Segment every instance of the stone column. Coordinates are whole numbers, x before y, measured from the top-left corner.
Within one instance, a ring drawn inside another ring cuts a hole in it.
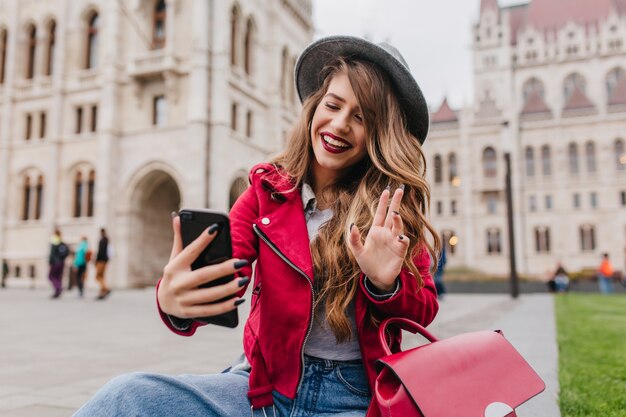
[[[64,213],[59,211],[61,202],[65,200],[59,197],[63,191],[61,187],[62,173],[61,158],[63,146],[63,133],[61,129],[62,125],[64,96],[63,95],[65,63],[66,41],[66,29],[68,8],[67,1],[63,1],[62,9],[64,13],[58,16],[56,31],[56,41],[53,70],[53,80],[51,101],[52,105],[47,110],[47,118],[49,123],[46,141],[50,142],[51,162],[50,170],[45,177],[44,189],[44,219],[51,235],[58,224]],[[49,214],[46,219],[45,214]]]
[[[476,194],[472,178],[472,161],[468,158],[459,158],[459,173],[461,181],[461,201],[458,201],[462,227],[457,233],[459,233],[458,249],[460,253],[457,252],[459,257],[462,258],[462,264],[468,266],[476,267],[475,260],[478,254],[474,237],[477,233],[475,221],[476,217],[472,200]],[[472,155],[471,148],[470,125],[472,118],[470,112],[462,111],[459,118],[459,143],[460,147],[458,155]]]
[[[172,54],[174,50],[175,36],[175,16],[179,7],[179,0],[166,0],[166,29],[165,27],[166,35],[166,52],[168,55]]]
[[[102,11],[103,16],[101,29],[99,42],[100,54],[97,71],[101,74],[102,82],[101,92],[99,126],[97,135],[98,163],[96,169],[95,196],[95,220],[94,224],[98,232],[101,227],[106,228],[110,240],[117,254],[124,249],[124,242],[118,241],[118,231],[116,225],[116,208],[119,201],[116,197],[123,193],[115,181],[117,177],[119,156],[118,142],[120,134],[118,122],[121,118],[119,114],[119,73],[122,67],[118,52],[124,36],[121,23],[122,13],[118,2],[107,2]],[[116,255],[109,264],[107,275],[109,281],[113,287],[125,285],[126,271],[122,269]]]
[[[209,31],[214,31],[215,22],[212,15],[215,2],[211,1],[195,1],[190,4],[192,8],[192,17],[191,28],[193,45],[190,58],[190,69],[188,81],[189,89],[188,95],[187,136],[196,143],[189,142],[189,146],[198,150],[193,172],[186,172],[187,184],[188,189],[181,194],[187,199],[194,199],[190,201],[181,201],[182,206],[198,207],[210,206],[210,190],[208,186],[211,146],[209,126],[209,98],[211,86],[209,84],[209,55],[213,53],[211,45],[213,41]],[[168,18],[173,10],[168,10]],[[194,154],[188,157],[193,158]]]
[[[0,89],[3,99],[0,128],[0,233],[0,253],[4,258],[5,252],[5,229],[10,220],[6,217],[10,211],[8,207],[10,204],[14,204],[13,199],[9,199],[10,191],[17,187],[11,180],[11,155],[13,146],[11,143],[11,137],[17,123],[14,121],[13,94],[13,88],[16,72],[16,55],[18,43],[18,13],[20,4],[19,0],[13,0],[4,4],[4,10],[10,10],[11,14],[3,12],[4,15],[8,17],[8,21],[7,29],[8,33],[4,83]],[[19,178],[14,178],[13,181],[19,181]]]

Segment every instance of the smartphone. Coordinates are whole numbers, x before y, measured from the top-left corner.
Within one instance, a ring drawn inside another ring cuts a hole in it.
[[[192,271],[210,265],[217,264],[232,258],[232,248],[229,219],[227,214],[222,212],[205,209],[190,209],[184,208],[179,211],[181,235],[183,247],[185,247],[195,240],[202,233],[206,233],[206,229],[213,224],[218,224],[218,231],[215,238],[203,251],[191,265]],[[216,316],[195,318],[196,320],[211,324],[232,328],[237,327],[238,323],[238,310],[234,309],[226,313]],[[234,279],[234,275],[231,274],[201,285],[201,287],[209,287],[228,283]],[[215,302],[221,302],[236,296],[232,295]]]

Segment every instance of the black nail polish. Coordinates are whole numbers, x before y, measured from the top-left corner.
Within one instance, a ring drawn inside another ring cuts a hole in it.
[[[399,235],[398,238],[399,240],[403,240],[404,239],[403,235]]]
[[[393,213],[399,216],[401,214],[399,212],[394,210]]]
[[[211,225],[208,230],[208,234],[211,235],[215,233],[218,230],[219,226],[217,223],[212,225]]]
[[[236,301],[235,300],[234,306],[238,306],[245,302],[245,299],[240,299]]]
[[[240,269],[245,266],[248,265],[249,262],[246,260],[239,260],[234,263],[234,268],[236,269]]]
[[[352,222],[349,228],[350,232],[354,226],[354,222],[353,224]]]
[[[238,286],[241,287],[245,286],[249,281],[250,283],[250,278],[248,277],[242,277],[238,282]]]

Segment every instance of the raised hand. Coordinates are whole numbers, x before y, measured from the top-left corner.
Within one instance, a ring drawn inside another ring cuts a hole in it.
[[[217,315],[232,310],[243,301],[236,297],[219,303],[209,304],[235,293],[250,280],[246,278],[236,279],[226,284],[202,289],[198,286],[233,273],[245,265],[247,265],[247,261],[240,261],[236,259],[231,259],[221,263],[200,268],[192,271],[191,265],[208,244],[212,242],[218,233],[216,225],[210,227],[183,250],[180,229],[180,220],[177,215],[173,220],[174,240],[169,262],[164,268],[163,276],[157,293],[160,309],[166,313],[181,318],[207,317]]]
[[[358,228],[352,225],[349,234],[348,245],[361,269],[373,285],[383,292],[391,292],[395,287],[395,282],[400,272],[409,247],[409,240],[404,234],[403,223],[399,211],[403,194],[403,187],[396,189],[390,203],[390,191],[386,188],[380,197],[373,222],[364,243]]]

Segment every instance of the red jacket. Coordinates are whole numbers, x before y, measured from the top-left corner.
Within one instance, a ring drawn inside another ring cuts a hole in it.
[[[290,398],[294,398],[298,389],[303,367],[303,348],[311,326],[313,298],[313,270],[308,235],[300,189],[294,187],[272,164],[259,164],[252,169],[249,177],[251,185],[237,201],[230,214],[234,258],[257,260],[251,302],[251,311],[244,330],[244,351],[251,366],[249,398],[255,408],[273,404],[272,389]],[[430,261],[427,251],[423,250],[414,260],[424,281],[424,287],[418,290],[415,277],[407,270],[403,269],[399,276],[401,287],[397,294],[384,301],[374,299],[365,288],[363,273],[360,278],[360,287],[355,300],[355,314],[359,343],[371,389],[376,376],[375,361],[385,354],[378,341],[377,329],[365,319],[368,308],[376,309],[380,318],[392,316],[409,318],[425,326],[433,320],[438,310],[435,287],[429,272]],[[399,350],[401,338],[400,331],[391,331],[392,349]],[[201,323],[195,322],[187,332],[176,331],[165,318],[164,323],[178,334],[191,335]],[[252,268],[248,265],[239,272],[240,276],[250,276]],[[290,190],[286,195],[276,192]]]

